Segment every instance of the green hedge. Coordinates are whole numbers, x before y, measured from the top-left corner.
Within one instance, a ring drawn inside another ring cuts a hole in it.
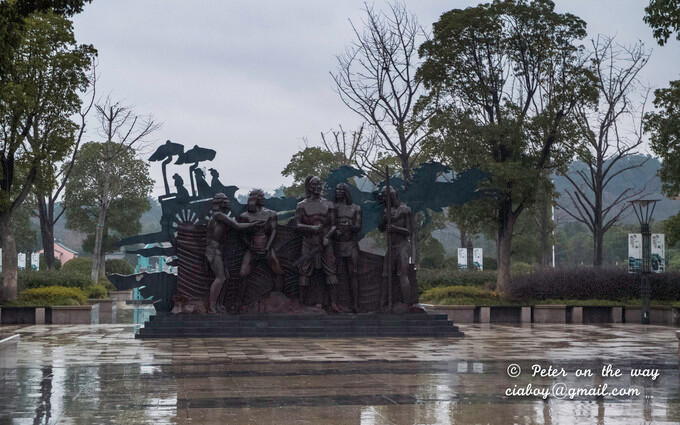
[[[497,305],[515,305],[516,303],[502,296],[484,288],[469,286],[443,286],[429,289],[421,295],[420,301],[424,303],[443,305],[480,305],[484,306]]]
[[[520,276],[513,276],[508,287],[508,295],[514,299],[563,299],[580,300],[595,299],[616,301],[640,298],[640,276],[636,274],[629,274],[626,269],[617,268],[613,269],[603,268],[581,267],[582,268],[550,269]],[[680,273],[667,272],[656,274],[650,274],[649,279],[652,300],[676,301],[680,300]]]
[[[448,268],[432,269],[422,268],[417,271],[417,276],[419,288],[423,291],[434,287],[445,286],[486,286],[484,285],[495,283],[496,279],[496,271],[465,271]]]
[[[33,271],[26,270],[18,272],[18,279],[19,287],[27,289],[54,286],[68,287],[83,288],[91,284],[89,277],[84,276],[81,274],[62,270],[58,271],[47,271],[49,270]]]
[[[444,305],[460,305],[493,306],[499,305],[508,306],[533,306],[539,304],[556,304],[572,306],[611,306],[634,305],[640,304],[640,300],[631,299],[627,300],[587,299],[582,300],[576,299],[511,299],[484,288],[465,286],[449,286],[432,288],[425,292],[420,298],[421,302],[429,304]],[[660,301],[655,304],[663,304]]]
[[[516,275],[521,275],[533,273],[536,269],[532,264],[521,262],[511,262],[510,268],[511,270],[511,274]]]
[[[19,293],[17,302],[12,304],[19,305],[43,306],[66,305],[87,305],[87,297],[85,292],[77,288],[70,288],[59,286],[49,286],[38,288],[28,289]]]
[[[107,291],[117,291],[117,288],[108,280],[109,279],[105,277],[99,279],[97,284],[100,285],[104,286]]]
[[[70,260],[62,265],[62,270],[70,272],[78,273],[89,277],[91,275],[92,267],[92,260],[89,258],[75,258]]]
[[[108,289],[103,284],[99,284],[90,285],[84,288],[84,290],[88,298],[104,299],[108,298]]]
[[[68,271],[76,272],[87,276],[91,276],[92,266],[92,258],[75,258],[65,263],[62,267],[63,270]],[[120,259],[116,259],[112,260],[106,260],[105,269],[105,274],[111,274],[115,273],[122,274],[130,274],[134,273],[134,268],[127,261]]]
[[[135,270],[133,266],[126,261],[122,259],[113,259],[111,260],[106,260],[105,268],[106,274],[121,274],[126,275],[133,274]]]

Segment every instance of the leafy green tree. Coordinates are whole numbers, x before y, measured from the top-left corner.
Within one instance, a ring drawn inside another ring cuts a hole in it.
[[[442,154],[449,158],[448,162],[456,171],[476,166],[490,173],[489,186],[497,190],[498,198],[487,202],[495,217],[498,265],[497,288],[504,293],[509,282],[513,228],[520,214],[535,202],[539,185],[549,192],[553,187],[545,176],[568,163],[578,142],[578,130],[574,124],[576,105],[594,101],[596,94],[593,88],[594,77],[585,64],[584,47],[578,43],[586,36],[586,23],[574,15],[555,13],[553,1],[505,0],[447,12],[433,26],[433,37],[419,48],[425,60],[419,71],[428,93],[421,101],[421,107],[436,112],[430,124],[440,140]]]
[[[73,144],[74,123],[69,118],[78,111],[81,103],[78,94],[86,89],[88,82],[87,71],[96,52],[91,45],[76,45],[71,22],[67,18],[50,11],[32,14],[16,25],[8,25],[4,14],[8,6],[3,3],[0,13],[0,27],[8,27],[21,33],[1,36],[2,42],[10,50],[0,53],[4,67],[0,67],[0,238],[3,250],[3,269],[4,281],[1,299],[12,299],[16,298],[16,253],[15,238],[10,224],[12,215],[23,203],[31,189],[49,186],[54,175],[52,164],[67,155]]]
[[[35,252],[37,247],[37,235],[36,228],[30,221],[31,211],[23,205],[17,209],[11,219],[12,231],[15,236],[17,252]]]
[[[646,115],[645,129],[650,135],[650,145],[653,151],[663,159],[658,174],[663,183],[663,191],[670,197],[675,198],[680,197],[680,80],[670,81],[670,87],[656,90],[654,104],[659,109]],[[672,246],[680,240],[680,213],[667,220],[665,229],[668,239],[667,246]]]
[[[672,198],[680,196],[680,140],[680,80],[670,81],[669,87],[656,90],[654,104],[658,111],[646,114],[645,131],[650,133],[651,149],[664,160],[658,174],[664,183],[663,191]],[[659,45],[664,46],[671,35],[675,32],[676,40],[680,40],[680,2],[676,0],[651,0],[649,4],[645,9],[646,14],[643,20],[654,29],[654,35]],[[668,239],[667,246],[671,246],[680,241],[680,213],[667,221],[665,229]]]
[[[676,215],[669,218],[665,221],[664,226],[664,230],[666,237],[666,243],[667,247],[672,247],[680,243],[680,214],[676,214]]]
[[[416,224],[415,228],[417,248],[416,257],[416,264],[425,267],[431,267],[438,268],[443,266],[446,254],[442,243],[433,236],[433,232],[444,228],[446,223],[446,217],[444,213],[439,213],[428,211],[427,215],[417,214],[415,218]],[[385,247],[387,241],[385,236]]]
[[[66,212],[67,227],[87,233],[88,239],[85,244],[93,254],[93,262],[102,262],[105,253],[118,238],[138,233],[141,229],[140,218],[151,207],[148,198],[154,182],[149,176],[149,166],[146,161],[136,158],[136,151],[131,148],[123,149],[112,159],[105,161],[108,155],[120,146],[114,142],[102,143],[89,142],[83,145],[66,187],[63,207]],[[103,207],[106,220],[100,220]],[[101,240],[97,251],[97,238]],[[96,278],[101,274],[98,267]]]
[[[131,236],[142,232],[142,218],[145,212],[149,211],[151,208],[150,198],[143,198],[142,196],[135,195],[113,200],[109,209],[103,233],[102,249],[102,253],[101,257],[105,257],[105,253],[110,253],[118,250],[116,244],[121,238]],[[96,238],[95,226],[93,221],[80,221],[79,231],[87,231],[87,236],[83,243],[82,247],[84,251],[94,254],[94,250]]]
[[[293,155],[291,159],[282,172],[282,176],[292,177],[294,181],[292,185],[284,189],[285,196],[300,196],[305,194],[304,182],[307,177],[311,175],[316,175],[323,179],[329,175],[331,171],[338,168],[343,165],[352,165],[341,153],[333,153],[325,149],[318,147],[308,147]]]
[[[85,3],[90,3],[91,0],[9,0],[0,2],[0,81],[4,81],[11,73],[15,63],[15,51],[18,49],[22,42],[25,21],[31,14],[50,11],[56,14],[66,17],[70,17],[82,11]]]
[[[663,190],[670,197],[680,196],[680,80],[670,81],[670,88],[656,89],[654,104],[657,110],[646,115],[645,129],[650,135],[650,145],[653,151],[663,159],[658,175],[664,183]]]
[[[74,126],[74,143],[70,150],[68,158],[62,160],[52,157],[45,160],[41,169],[45,174],[44,184],[36,185],[32,191],[35,198],[35,213],[39,219],[41,238],[43,248],[45,265],[46,269],[54,269],[56,265],[54,250],[55,226],[64,214],[64,210],[57,204],[62,195],[78,154],[81,141],[86,129],[86,118],[93,106],[96,92],[95,88],[96,76],[94,62],[89,80],[89,84],[91,88],[89,100],[78,113],[80,122]],[[36,128],[34,132],[34,137],[52,137],[49,131],[41,132]]]
[[[674,33],[677,40],[680,40],[680,1],[676,0],[650,0],[649,4],[645,9],[645,13],[644,22],[648,24],[653,29],[653,33],[659,45],[663,46]]]

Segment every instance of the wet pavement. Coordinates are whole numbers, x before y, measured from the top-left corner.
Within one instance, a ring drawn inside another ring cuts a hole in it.
[[[0,334],[20,333],[21,339],[15,350],[0,351],[0,424],[191,423],[224,424],[470,424],[675,423],[680,422],[680,382],[677,341],[674,327],[627,325],[461,325],[465,338],[421,339],[417,338],[333,339],[260,338],[145,340],[134,339],[135,320],[142,321],[149,307],[119,309],[118,324],[87,326],[1,326]]]

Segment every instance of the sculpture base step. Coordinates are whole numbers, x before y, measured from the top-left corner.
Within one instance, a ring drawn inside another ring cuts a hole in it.
[[[366,337],[461,337],[465,335],[443,314],[380,314],[300,315],[255,314],[235,315],[167,314],[152,316],[138,332],[135,338],[200,338],[273,337],[308,337],[331,338]]]

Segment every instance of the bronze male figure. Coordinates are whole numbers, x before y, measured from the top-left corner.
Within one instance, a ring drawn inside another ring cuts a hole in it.
[[[244,234],[243,239],[247,248],[243,258],[240,273],[241,280],[238,293],[237,308],[242,307],[246,289],[246,280],[258,261],[266,261],[271,271],[274,284],[274,291],[283,291],[283,273],[276,253],[272,245],[276,237],[278,220],[276,212],[264,208],[264,191],[257,189],[250,192],[247,203],[247,209],[238,218],[239,223],[249,223],[264,222],[263,226],[257,228],[249,234]]]
[[[295,215],[297,229],[303,234],[301,258],[298,263],[300,302],[304,304],[308,287],[309,287],[314,270],[322,268],[326,276],[326,285],[330,293],[331,309],[336,312],[340,311],[337,305],[337,283],[335,257],[330,239],[336,229],[335,222],[335,204],[321,197],[322,185],[321,179],[317,176],[309,176],[305,182],[307,198],[297,204]]]
[[[335,207],[337,228],[334,234],[335,247],[334,248],[337,259],[344,262],[348,271],[350,282],[351,307],[353,312],[357,312],[359,307],[358,264],[359,257],[358,236],[362,228],[362,215],[361,208],[352,202],[351,194],[348,185],[344,183],[340,183],[336,186],[335,197]]]
[[[216,193],[213,198],[211,215],[207,227],[207,245],[205,255],[208,261],[210,268],[215,276],[210,288],[209,303],[209,312],[215,313],[217,306],[217,300],[225,282],[229,279],[229,272],[223,260],[223,248],[229,229],[244,230],[250,229],[257,226],[261,227],[265,223],[261,221],[249,223],[238,223],[232,218],[227,215],[230,207],[230,203],[227,197],[222,193]]]
[[[385,255],[383,274],[383,280],[396,269],[400,284],[401,296],[402,302],[408,305],[413,305],[411,284],[409,278],[409,270],[414,254],[413,244],[414,240],[413,216],[410,208],[399,200],[398,194],[395,189],[391,188],[389,192],[390,200],[390,210],[387,212],[387,192],[384,188],[380,195],[380,199],[383,203],[384,207],[379,227],[380,232],[389,232],[391,236],[391,259],[391,263],[388,262],[389,255]],[[383,291],[383,297],[382,304],[387,305],[386,295],[390,291]],[[387,225],[387,214],[390,214],[390,220],[391,224]]]

